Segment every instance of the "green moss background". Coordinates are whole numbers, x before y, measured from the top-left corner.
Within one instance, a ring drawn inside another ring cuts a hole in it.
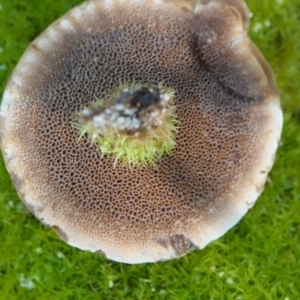
[[[130,265],[113,262],[94,254],[78,250],[67,245],[58,238],[53,231],[41,225],[24,207],[19,199],[7,173],[3,162],[0,157],[0,300],[63,299],[227,299],[244,300],[269,299],[296,300],[300,299],[300,99],[300,0],[248,0],[248,5],[253,13],[250,34],[274,69],[280,90],[285,119],[281,146],[278,151],[277,159],[264,192],[255,206],[239,223],[223,237],[212,243],[204,250],[194,252],[180,259],[156,264]],[[78,0],[1,0],[0,5],[0,93],[1,95],[10,74],[28,44],[53,21],[79,2]]]

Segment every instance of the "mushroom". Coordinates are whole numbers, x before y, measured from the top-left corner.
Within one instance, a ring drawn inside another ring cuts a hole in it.
[[[73,9],[51,25],[29,45],[14,71],[6,87],[1,107],[1,147],[6,166],[20,197],[29,210],[44,224],[52,227],[65,242],[80,249],[101,253],[110,259],[131,264],[166,260],[182,256],[195,249],[202,248],[225,233],[238,222],[253,205],[263,189],[268,173],[272,167],[282,128],[282,114],[277,90],[272,71],[262,55],[247,36],[249,13],[243,0],[169,1],[159,0],[87,1]],[[128,166],[109,153],[103,153],[86,133],[79,139],[80,132],[71,124],[78,122],[78,115],[99,99],[108,99],[117,88],[135,84],[156,87],[160,85],[173,91],[175,112],[178,123],[172,151],[164,154],[152,165]]]

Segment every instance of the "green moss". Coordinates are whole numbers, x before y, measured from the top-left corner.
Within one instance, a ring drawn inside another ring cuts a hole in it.
[[[178,120],[175,114],[174,99],[174,90],[164,88],[160,85],[154,88],[144,86],[140,84],[123,84],[105,99],[97,99],[87,107],[77,113],[77,122],[70,124],[79,131],[79,142],[85,135],[89,139],[91,143],[97,147],[101,154],[112,157],[116,164],[119,160],[124,166],[135,167],[152,167],[156,168],[158,161],[165,155],[170,155],[175,146],[175,135],[178,130]],[[141,103],[132,105],[131,101],[134,99],[139,102],[145,96],[145,92],[152,97],[156,98],[157,102],[142,108]],[[127,123],[126,127],[123,122],[119,128],[115,127],[117,123],[121,118]],[[102,120],[100,127],[95,121],[95,117]],[[133,120],[139,123],[138,128],[133,127]],[[116,110],[116,106],[123,106],[122,110]],[[129,111],[131,115],[128,116]]]
[[[300,41],[299,37],[300,19],[300,2],[296,0],[252,0],[247,1],[254,15],[252,19],[250,34],[270,62],[275,71],[281,93],[283,108],[285,112],[285,121],[281,146],[278,151],[276,162],[265,190],[257,203],[241,222],[223,237],[203,250],[194,252],[180,259],[162,263],[134,266],[111,262],[100,256],[75,249],[60,241],[54,233],[39,223],[22,205],[12,185],[1,159],[0,166],[0,300],[57,299],[178,299],[228,299],[263,300],[286,299],[295,300],[300,299],[300,180],[299,176],[300,160],[300,110],[299,89],[300,67]],[[46,0],[42,1],[34,0],[28,1],[7,0],[1,1],[0,20],[0,88],[2,92],[10,73],[29,42],[54,20],[80,1],[62,0],[58,1]]]

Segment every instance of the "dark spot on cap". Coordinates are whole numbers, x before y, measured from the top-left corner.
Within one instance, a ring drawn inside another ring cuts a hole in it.
[[[156,90],[151,91],[147,88],[143,87],[142,88],[136,91],[133,95],[131,101],[131,105],[135,107],[137,107],[142,110],[143,109],[147,108],[152,105],[156,104],[159,100],[159,92],[154,91]]]

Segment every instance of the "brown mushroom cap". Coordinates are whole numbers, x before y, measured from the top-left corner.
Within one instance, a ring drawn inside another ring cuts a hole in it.
[[[3,96],[0,119],[1,146],[6,165],[22,200],[38,219],[50,226],[69,244],[82,249],[105,254],[109,259],[129,263],[153,262],[181,256],[196,248],[202,248],[225,233],[252,207],[263,188],[267,175],[273,163],[282,127],[282,117],[277,89],[270,68],[260,53],[247,36],[248,12],[244,2],[239,0],[204,1],[195,5],[190,1],[127,1],[105,0],[87,2],[73,9],[43,32],[28,48],[14,71]],[[78,132],[70,125],[76,113],[93,101],[109,93],[120,83],[139,82],[153,84],[161,82],[175,90],[176,112],[180,121],[180,129],[176,137],[177,145],[172,155],[163,157],[156,168],[128,168],[119,163],[114,166],[114,159],[103,155],[86,137],[78,142]]]

